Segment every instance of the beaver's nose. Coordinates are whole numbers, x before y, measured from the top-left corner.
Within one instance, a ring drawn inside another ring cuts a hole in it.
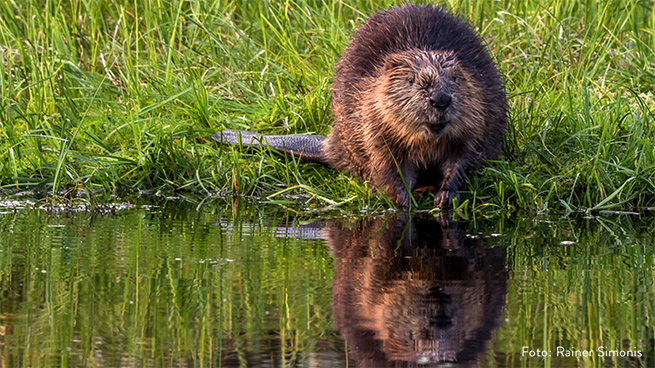
[[[444,92],[439,92],[434,95],[430,98],[430,102],[431,106],[432,106],[439,109],[445,109],[451,104],[452,100],[452,96],[450,94],[442,93]]]

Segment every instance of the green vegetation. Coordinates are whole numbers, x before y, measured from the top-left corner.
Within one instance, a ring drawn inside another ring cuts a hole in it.
[[[316,209],[344,202],[343,208],[384,208],[389,205],[375,196],[361,181],[315,164],[303,164],[271,152],[243,152],[211,142],[210,134],[228,127],[267,133],[328,133],[331,125],[330,84],[333,65],[355,28],[374,11],[400,2],[363,0],[354,5],[334,0],[289,2],[145,0],[137,1],[4,1],[0,3],[0,186],[7,190],[35,188],[57,194],[76,188],[91,193],[189,192],[204,195],[208,193],[247,195]],[[614,210],[644,209],[655,205],[655,93],[655,14],[649,2],[633,0],[587,1],[502,1],[450,1],[443,4],[475,24],[499,62],[510,95],[511,127],[503,158],[463,187],[462,199],[472,208],[537,211]],[[419,203],[429,209],[431,201],[425,196]]]

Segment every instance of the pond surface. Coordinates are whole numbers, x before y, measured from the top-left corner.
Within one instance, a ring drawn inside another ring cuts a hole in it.
[[[356,218],[311,218],[276,209],[263,211],[241,202],[232,204],[220,203],[206,205],[175,204],[127,208],[105,215],[82,212],[51,212],[35,209],[3,209],[0,214],[0,367],[47,367],[70,366],[125,367],[175,366],[184,367],[380,367],[431,366],[454,360],[464,366],[499,367],[655,366],[655,248],[653,219],[623,216],[506,218],[455,220],[428,215],[389,214]]]

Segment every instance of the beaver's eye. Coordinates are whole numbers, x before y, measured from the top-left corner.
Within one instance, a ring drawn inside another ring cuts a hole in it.
[[[458,79],[456,75],[454,75],[452,79],[454,83],[455,82],[456,83]]]
[[[413,76],[410,76],[407,80],[410,85],[414,84],[414,80],[415,81]]]

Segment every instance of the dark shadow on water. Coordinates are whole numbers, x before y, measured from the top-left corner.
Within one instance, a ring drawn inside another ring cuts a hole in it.
[[[445,362],[470,363],[481,355],[498,324],[504,305],[508,278],[504,247],[484,248],[478,238],[467,237],[465,229],[456,223],[443,220],[409,218],[406,214],[388,218],[373,218],[333,223],[324,228],[325,237],[335,256],[335,277],[333,285],[333,308],[337,327],[345,340],[351,357],[362,367],[428,366]]]

